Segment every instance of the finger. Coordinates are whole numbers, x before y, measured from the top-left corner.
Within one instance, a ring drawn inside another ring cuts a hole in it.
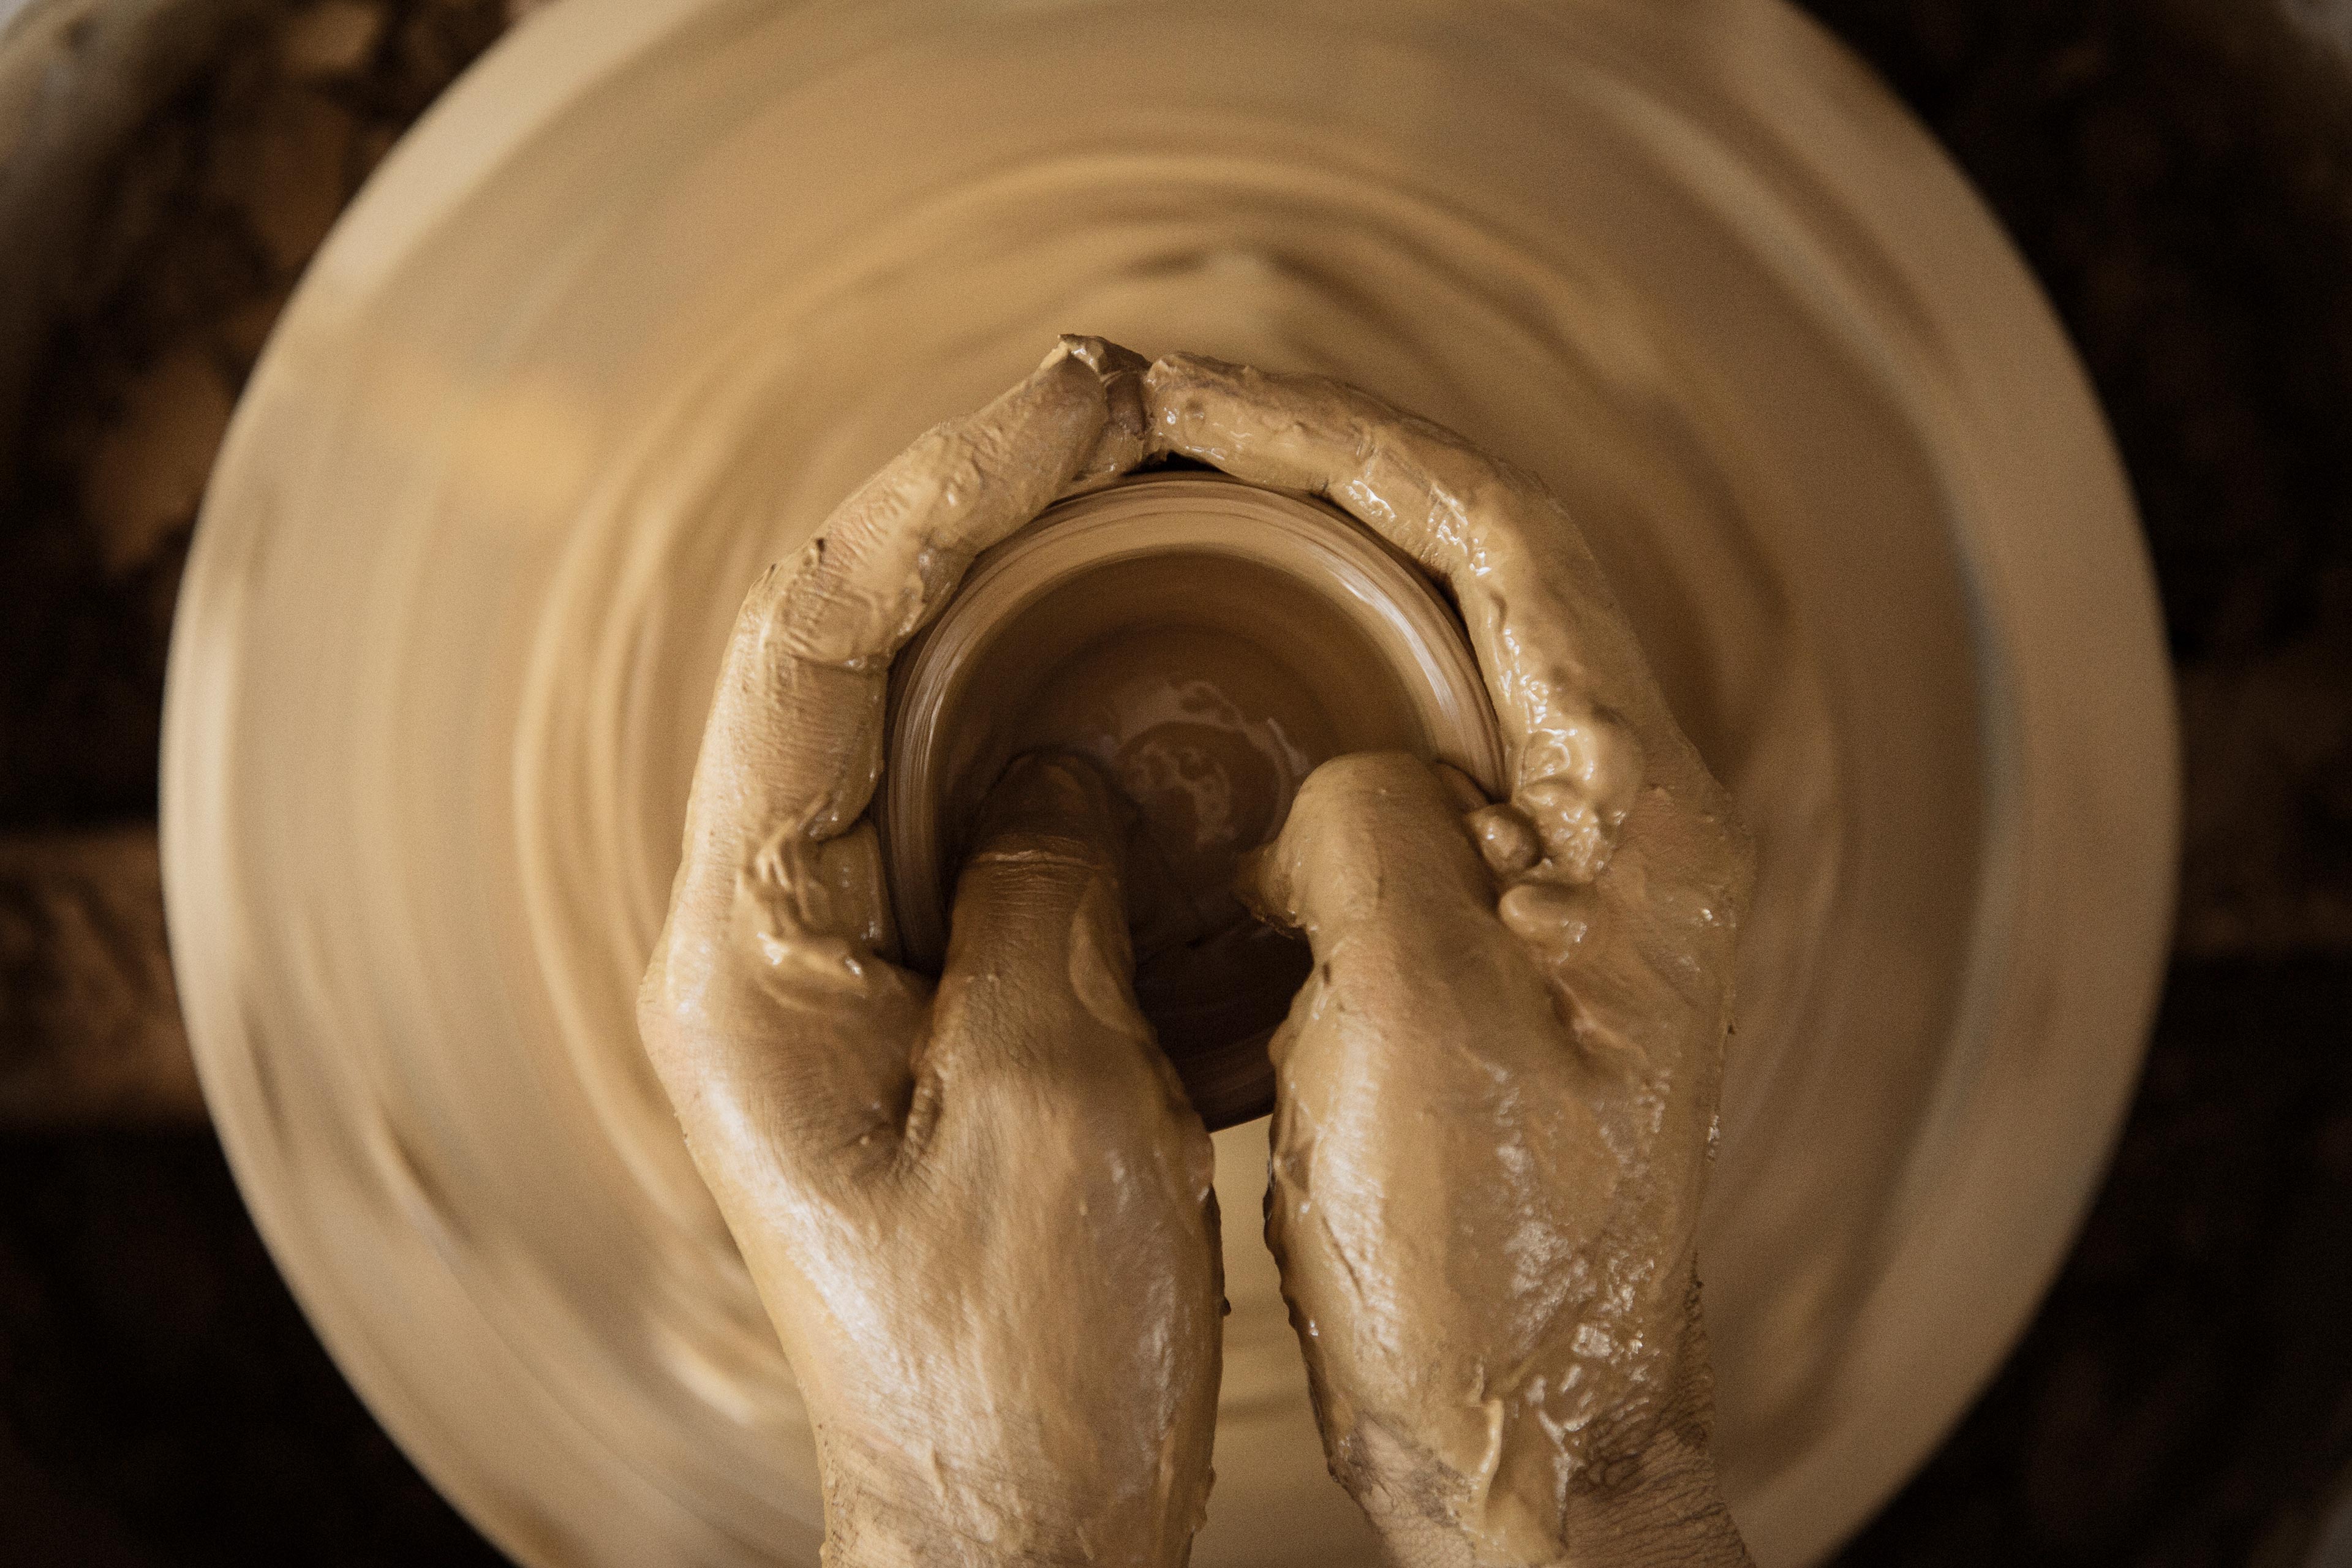
[[[955,587],[972,557],[1034,516],[1092,463],[1121,459],[1129,448],[1105,441],[1112,400],[1092,360],[1132,379],[1134,355],[1096,340],[1065,339],[1032,376],[973,415],[930,430],[843,503],[797,558],[772,568],[746,598],[725,657],[688,805],[683,866],[672,904],[706,941],[739,895],[757,905],[745,937],[764,959],[781,952],[801,971],[831,971],[890,950],[892,931],[879,859],[869,836],[848,835],[869,804],[880,767],[888,662]]]
[[[1275,842],[1244,861],[1238,889],[1259,917],[1306,933],[1316,958],[1310,978],[1274,1047],[1278,1072],[1288,1048],[1311,1037],[1348,1053],[1424,1050],[1453,1042],[1498,1061],[1573,1047],[1576,1058],[1599,1074],[1587,1086],[1633,1087],[1673,1101],[1673,1135],[1681,1139],[1711,1110],[1729,1003],[1734,924],[1668,862],[1690,849],[1684,824],[1642,818],[1671,810],[1655,791],[1643,798],[1621,866],[1587,886],[1539,872],[1532,826],[1507,803],[1461,813],[1459,796],[1431,765],[1401,752],[1338,757],[1308,776]],[[1382,1079],[1369,1068],[1350,1075],[1360,1084]]]
[[[1141,357],[1105,340],[1066,335],[1029,378],[970,416],[933,427],[839,505],[789,568],[777,574],[764,634],[778,652],[809,663],[860,668],[893,658],[954,591],[973,557],[1032,519],[1070,489],[1110,476],[1113,468],[1139,460],[1142,451]]]
[[[973,415],[932,429],[844,502],[799,557],[771,568],[747,596],[724,658],[690,795],[679,875],[640,999],[640,1024],[658,1070],[694,1131],[688,1103],[719,1105],[713,1126],[733,1119],[746,1096],[792,1103],[823,1138],[902,1099],[929,984],[878,959],[893,943],[877,836],[862,818],[878,775],[888,661],[953,588],[974,553],[1020,527],[1091,466],[1122,460],[1134,445],[1105,440],[1111,402],[1097,363],[1133,378],[1135,356],[1094,340],[1065,340],[1029,378]]]
[[[1040,512],[1088,462],[1106,426],[1108,402],[1100,378],[1064,343],[1026,380],[976,413],[931,429],[846,499],[794,560],[772,566],[747,596],[725,658],[689,806],[688,857],[718,856],[731,877],[745,847],[831,839],[866,810],[878,769],[887,664],[957,584],[972,557]]]
[[[1558,1020],[1543,973],[1498,918],[1491,882],[1452,794],[1429,765],[1403,752],[1350,754],[1322,763],[1302,785],[1275,841],[1244,862],[1239,890],[1261,918],[1304,932],[1316,958],[1310,979],[1274,1045],[1280,1093],[1287,1096],[1314,1081],[1329,1092],[1386,1080],[1377,1071],[1294,1073],[1288,1056],[1302,1044],[1319,1053],[1430,1055],[1460,1041],[1505,1059],[1527,1046],[1552,1051]]]
[[[1404,752],[1352,753],[1323,763],[1303,783],[1275,840],[1243,862],[1240,890],[1260,918],[1299,931],[1312,939],[1377,924],[1424,922],[1491,908],[1492,895],[1448,791],[1430,765]]]
[[[1450,589],[1472,637],[1509,754],[1511,793],[1541,835],[1547,853],[1571,880],[1596,875],[1644,783],[1669,790],[1703,815],[1726,816],[1727,805],[1675,723],[1633,633],[1565,508],[1533,477],[1490,458],[1450,432],[1324,377],[1275,374],[1181,354],[1158,361],[1147,374],[1146,399],[1156,447],[1200,459],[1251,482],[1307,490],[1326,497],[1409,554]]]
[[[1456,800],[1432,766],[1404,752],[1344,755],[1321,764],[1302,785],[1275,841],[1244,862],[1240,890],[1260,917],[1306,934],[1317,960],[1312,984],[1345,995],[1344,1010],[1360,1031],[1436,1040],[1459,1037],[1500,1008],[1541,1024],[1553,1016],[1540,973],[1525,962],[1497,915],[1494,889]]]
[[[1136,467],[1146,455],[1149,429],[1144,400],[1144,383],[1150,363],[1140,354],[1098,337],[1065,335],[1060,343],[1071,355],[1095,371],[1106,394],[1106,423],[1095,448],[1063,493],[1070,495],[1112,483]]]
[[[1083,757],[1040,752],[1017,759],[983,804],[973,851],[959,875],[933,1033],[940,1047],[1038,1068],[1051,1077],[1090,1064],[1067,1059],[1115,1052],[1124,1064],[1157,1054],[1132,993],[1133,960],[1120,885],[1121,858],[1129,826],[1128,808],[1100,772]]]
[[[1654,916],[1618,911],[1610,889],[1583,889],[1525,874],[1534,861],[1533,831],[1507,804],[1460,812],[1461,795],[1439,770],[1404,753],[1366,753],[1333,759],[1309,775],[1275,841],[1243,862],[1238,889],[1260,918],[1303,931],[1315,948],[1318,980],[1331,982],[1330,955],[1343,940],[1384,954],[1364,978],[1384,999],[1370,1006],[1369,994],[1349,1009],[1360,1016],[1404,1005],[1432,1013],[1429,1027],[1441,1037],[1473,1031],[1486,999],[1474,988],[1465,1000],[1447,969],[1507,936],[1541,963],[1527,976],[1561,981],[1576,994],[1580,1025],[1610,1022],[1650,1005],[1659,991],[1652,966],[1661,932]],[[1604,950],[1620,954],[1629,942],[1646,943],[1640,963],[1604,981],[1586,960]],[[1527,1015],[1549,1028],[1559,1020],[1548,1001]],[[1660,1005],[1654,1025],[1680,1021],[1683,1008]],[[1621,931],[1597,935],[1591,928],[1608,910]],[[1473,967],[1486,974],[1494,961],[1482,956]],[[1693,955],[1708,954],[1713,944],[1702,942]]]

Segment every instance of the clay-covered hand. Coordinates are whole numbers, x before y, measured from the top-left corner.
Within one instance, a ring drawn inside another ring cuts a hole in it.
[[[1729,1015],[1734,932],[1750,879],[1748,853],[1726,796],[1678,730],[1579,532],[1544,487],[1439,429],[1338,384],[1179,358],[1153,365],[1145,386],[1153,442],[1254,481],[1322,494],[1411,554],[1450,590],[1467,623],[1507,743],[1509,800],[1489,805],[1468,781],[1398,754],[1340,758],[1309,777],[1276,841],[1244,873],[1261,911],[1306,933],[1316,966],[1272,1046],[1278,1079],[1266,1229],[1303,1347],[1330,1464],[1405,1563],[1438,1564],[1740,1563],[1746,1556],[1716,1487],[1709,1450],[1710,1388],[1693,1247]]]
[[[868,806],[877,775],[888,662],[952,590],[971,558],[1063,495],[1124,472],[1140,455],[1139,361],[1100,342],[1070,339],[1032,378],[976,415],[932,431],[844,504],[798,559],[771,571],[749,596],[728,649],[689,802],[683,866],[640,999],[645,1044],[794,1367],[818,1438],[831,1564],[1181,1563],[1208,1489],[1223,1301],[1210,1142],[1136,1007],[1118,878],[1119,803],[1087,763],[1043,758],[1017,764],[991,798],[958,886],[944,975],[936,984],[889,962],[891,921]]]

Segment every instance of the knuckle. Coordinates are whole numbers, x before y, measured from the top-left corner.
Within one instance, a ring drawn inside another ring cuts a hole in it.
[[[1614,847],[1614,830],[1575,781],[1555,777],[1540,780],[1520,790],[1517,802],[1540,842],[1543,854],[1564,879],[1578,884],[1592,881],[1604,870]]]

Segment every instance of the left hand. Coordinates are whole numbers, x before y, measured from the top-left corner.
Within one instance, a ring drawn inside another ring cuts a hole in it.
[[[877,779],[889,661],[953,590],[972,557],[1069,492],[1114,478],[1141,457],[1140,360],[1096,340],[1067,340],[1031,378],[975,415],[929,432],[842,506],[794,563],[770,571],[747,599],[726,658],[689,803],[684,859],[640,999],[644,1042],[791,1359],[819,1440],[830,1564],[1181,1563],[1203,1512],[1218,1381],[1222,1279],[1210,1140],[1137,1008],[1118,877],[1119,809],[1108,784],[1079,760],[1033,759],[1016,765],[992,797],[958,889],[944,975],[936,984],[888,961],[891,924],[869,805]]]

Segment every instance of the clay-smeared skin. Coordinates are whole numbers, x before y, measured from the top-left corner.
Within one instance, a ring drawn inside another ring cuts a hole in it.
[[[1260,910],[1307,933],[1317,964],[1273,1044],[1278,1087],[1266,1227],[1304,1351],[1331,1467],[1407,1563],[1438,1564],[1743,1563],[1746,1555],[1715,1487],[1708,1451],[1709,1380],[1692,1253],[1730,1009],[1733,939],[1752,872],[1728,800],[1678,730],[1576,528],[1543,488],[1434,427],[1338,384],[1177,357],[1154,365],[1146,383],[1155,443],[1250,480],[1322,493],[1407,552],[1450,588],[1467,625],[1504,731],[1513,796],[1490,805],[1469,783],[1397,754],[1339,758],[1317,771],[1247,880]]]
[[[697,772],[672,908],[641,994],[646,1047],[782,1339],[818,1433],[831,1564],[1076,1563],[1160,1565],[1183,1561],[1208,1491],[1223,1300],[1210,1142],[1135,1008],[1115,848],[1125,834],[1108,786],[1081,763],[1034,761],[1013,771],[989,802],[980,847],[961,876],[944,976],[936,985],[887,962],[889,922],[867,805],[876,782],[888,661],[950,590],[971,558],[1062,495],[1124,470],[1139,452],[1135,371],[1102,344],[1067,342],[1027,382],[969,419],[931,432],[845,504],[805,553],[754,587],[730,642]]]
[[[1173,450],[1246,479],[1326,494],[1446,582],[1467,621],[1511,751],[1508,803],[1402,755],[1343,757],[1316,772],[1243,889],[1266,914],[1306,931],[1318,963],[1274,1047],[1280,1083],[1267,1228],[1297,1324],[1332,1467],[1407,1564],[1706,1563],[1746,1561],[1712,1480],[1706,1362],[1692,1251],[1729,1005],[1731,942],[1750,873],[1726,798],[1678,732],[1575,529],[1538,484],[1339,384],[1173,357],[1152,365],[1100,341],[1069,339],[1031,380],[970,419],[932,432],[844,505],[804,554],[753,589],[728,652],[688,808],[685,858],[642,999],[646,1046],[784,1343],[819,1433],[833,1563],[1181,1562],[1207,1492],[1221,1294],[1209,1144],[1136,1010],[1117,878],[1118,810],[1101,776],[1073,760],[1031,759],[1000,784],[959,888],[945,974],[936,987],[887,962],[891,925],[870,823],[888,661],[950,593],[969,560],[1054,500]]]

